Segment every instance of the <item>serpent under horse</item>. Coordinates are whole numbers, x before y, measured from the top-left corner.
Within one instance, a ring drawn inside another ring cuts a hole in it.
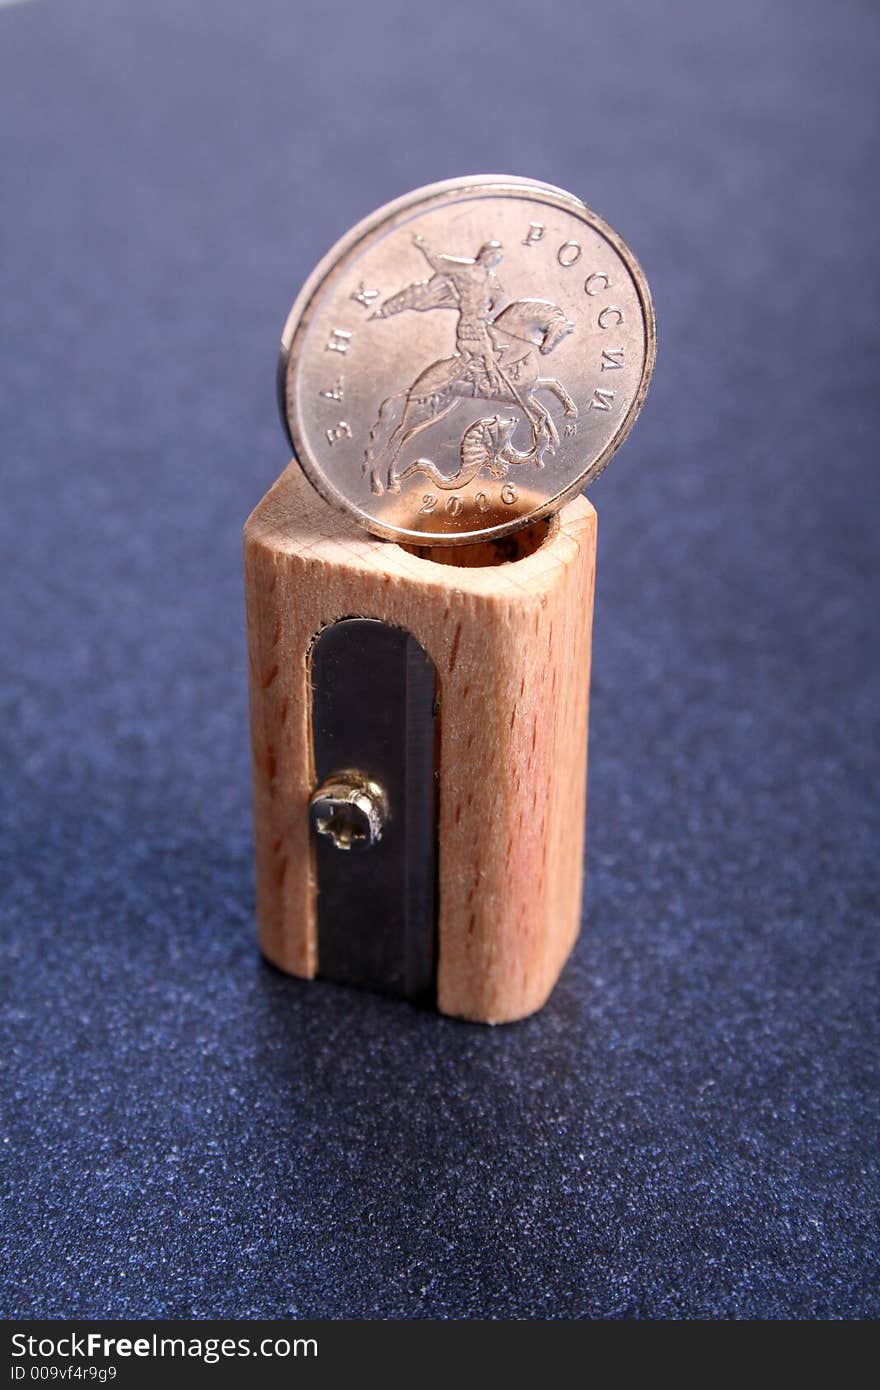
[[[536,392],[546,389],[558,399],[568,420],[565,433],[573,433],[578,409],[558,378],[539,375],[540,357],[549,355],[575,328],[560,307],[546,300],[528,299],[515,301],[493,318],[488,327],[496,349],[495,366],[501,385],[493,384],[479,360],[464,361],[460,354],[436,361],[419,375],[409,388],[386,398],[381,404],[365,456],[364,473],[369,473],[372,493],[380,495],[387,490],[398,491],[402,479],[425,467],[396,472],[399,455],[414,438],[452,413],[463,400],[478,398],[520,407],[532,425],[533,457],[537,466],[542,466],[544,452],[558,442],[558,432],[547,408],[537,399]]]
[[[461,441],[459,469],[452,475],[444,475],[430,459],[420,457],[396,475],[394,482],[389,484],[389,490],[399,490],[400,483],[421,472],[438,488],[449,491],[464,487],[484,471],[497,480],[506,477],[511,466],[520,466],[531,463],[543,467],[543,453],[553,444],[543,417],[534,427],[531,447],[525,451],[518,450],[512,443],[512,436],[519,422],[517,417],[496,416],[479,418],[466,429]]]

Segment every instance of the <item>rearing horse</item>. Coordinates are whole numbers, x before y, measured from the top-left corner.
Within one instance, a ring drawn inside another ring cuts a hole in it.
[[[558,443],[558,433],[548,410],[536,397],[537,391],[548,390],[558,399],[568,420],[565,434],[574,434],[578,408],[558,379],[539,375],[540,357],[549,355],[575,328],[562,309],[546,300],[526,299],[513,302],[493,318],[488,328],[496,350],[491,377],[481,358],[466,359],[460,354],[437,361],[423,371],[409,388],[386,398],[381,404],[365,456],[364,473],[369,473],[372,493],[380,495],[387,490],[400,490],[396,465],[401,452],[418,434],[451,414],[464,399],[478,398],[521,407],[535,432],[544,432],[553,444]]]

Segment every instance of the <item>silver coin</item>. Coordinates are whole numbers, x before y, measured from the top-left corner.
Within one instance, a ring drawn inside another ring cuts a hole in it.
[[[418,545],[463,544],[500,537],[551,513],[598,477],[633,425],[647,391],[655,354],[654,314],[647,282],[632,252],[615,232],[571,193],[531,180],[484,175],[434,184],[398,199],[358,224],[320,263],[295,302],[283,331],[278,394],[295,457],[319,492],[377,536]]]

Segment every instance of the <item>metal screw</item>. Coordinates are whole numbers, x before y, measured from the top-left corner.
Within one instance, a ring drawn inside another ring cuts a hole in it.
[[[381,787],[359,771],[343,771],[332,775],[313,794],[310,800],[310,820],[315,833],[331,838],[337,849],[348,851],[369,849],[380,841],[388,813],[387,800]]]

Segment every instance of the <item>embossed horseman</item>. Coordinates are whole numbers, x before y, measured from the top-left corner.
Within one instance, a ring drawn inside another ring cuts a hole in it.
[[[456,257],[433,252],[421,236],[415,235],[412,241],[425,258],[434,273],[429,280],[412,285],[385,301],[372,317],[385,319],[406,310],[424,311],[439,308],[455,308],[458,312],[456,335],[456,359],[450,359],[450,380],[466,380],[474,386],[474,394],[483,394],[479,386],[493,387],[501,384],[493,362],[494,348],[488,333],[488,323],[492,313],[502,302],[503,293],[494,270],[503,257],[503,248],[499,242],[492,240],[485,243],[474,258]]]
[[[428,427],[447,417],[464,399],[477,398],[519,406],[531,426],[531,447],[523,454],[508,449],[496,462],[505,471],[512,461],[543,467],[545,455],[558,443],[559,436],[549,411],[535,396],[535,391],[548,390],[561,402],[567,421],[566,434],[574,433],[577,407],[557,378],[540,376],[538,358],[549,354],[575,328],[562,309],[549,301],[534,299],[516,301],[498,312],[504,295],[494,270],[504,255],[499,241],[486,242],[472,259],[435,253],[419,235],[412,239],[434,272],[430,279],[414,284],[385,300],[371,318],[386,319],[410,309],[419,312],[447,308],[457,311],[455,354],[426,367],[409,388],[383,400],[363,463],[374,493],[400,490],[401,482],[419,471],[443,487],[464,481],[462,472],[443,478],[430,460],[418,459],[400,472],[396,462],[407,444]],[[485,459],[488,470],[494,474],[492,453]]]

